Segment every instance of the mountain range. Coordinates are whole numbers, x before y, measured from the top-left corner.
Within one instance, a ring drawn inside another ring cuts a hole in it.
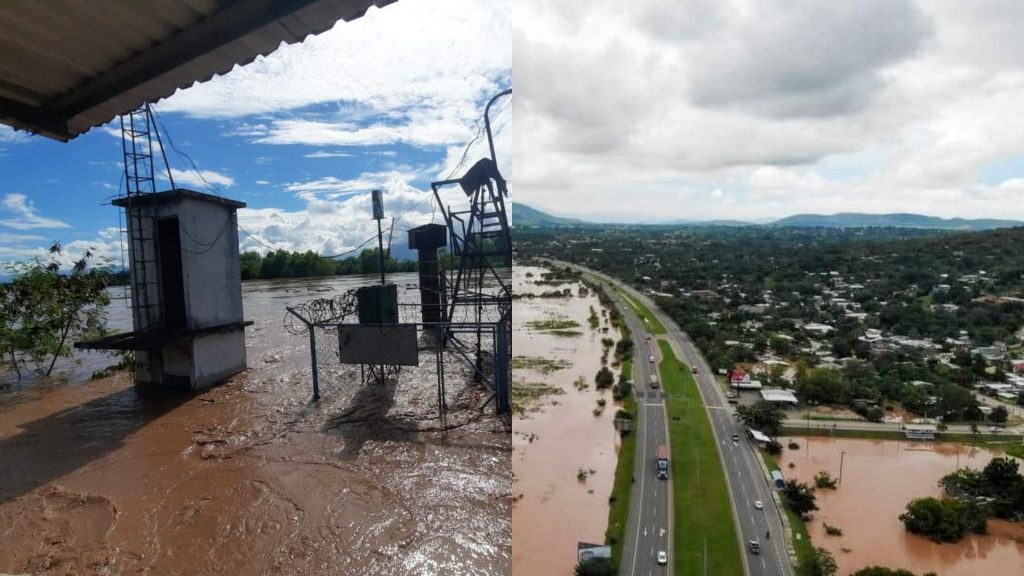
[[[746,226],[791,227],[847,228],[884,227],[948,230],[975,231],[1024,226],[1024,222],[1012,220],[988,219],[944,218],[918,214],[906,213],[874,214],[864,213],[841,213],[832,215],[810,214],[799,214],[762,224],[732,220],[694,221],[683,220],[659,225],[694,226]],[[515,204],[511,221],[512,226],[537,227],[578,226],[597,223],[577,219],[554,216],[522,204]]]

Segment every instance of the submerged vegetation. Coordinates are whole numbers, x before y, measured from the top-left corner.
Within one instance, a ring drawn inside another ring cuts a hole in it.
[[[566,393],[560,388],[541,383],[525,383],[513,382],[512,391],[512,410],[515,415],[523,416],[527,413],[539,410],[545,398],[555,395],[560,395]]]
[[[512,369],[520,369],[533,370],[546,375],[557,371],[566,369],[571,366],[571,362],[563,359],[557,358],[534,357],[528,356],[514,356],[512,360]]]

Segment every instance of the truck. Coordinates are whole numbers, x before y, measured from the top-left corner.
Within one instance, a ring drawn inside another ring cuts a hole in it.
[[[649,380],[651,389],[652,388],[658,388],[659,386],[659,382],[656,375],[650,375]]]
[[[668,479],[669,457],[669,451],[667,445],[659,445],[657,449],[657,457],[656,461],[657,471],[657,477],[660,479]]]

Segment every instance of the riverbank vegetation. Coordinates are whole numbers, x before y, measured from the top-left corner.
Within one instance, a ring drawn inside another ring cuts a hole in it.
[[[285,250],[271,251],[264,256],[256,252],[245,252],[240,255],[241,274],[242,280],[310,277],[357,274],[371,274],[380,272],[379,248],[364,249],[358,256],[352,256],[342,259],[334,259],[320,255],[312,251],[300,252],[292,252]],[[413,272],[419,268],[416,261],[399,261],[389,256],[385,258],[385,272]]]
[[[70,273],[62,274],[60,260],[64,251],[58,243],[50,248],[50,259],[13,266],[15,277],[9,282],[0,285],[0,363],[20,378],[26,364],[46,376],[51,374],[58,358],[71,356],[73,340],[105,335],[106,330],[106,306],[110,301],[106,291],[108,275],[102,267],[88,268],[93,255],[88,250],[72,266]]]

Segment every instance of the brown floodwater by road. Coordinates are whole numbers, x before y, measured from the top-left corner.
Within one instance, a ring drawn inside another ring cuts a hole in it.
[[[511,567],[511,421],[479,409],[489,394],[469,382],[462,364],[448,362],[449,429],[443,431],[437,418],[433,352],[420,353],[421,364],[383,385],[360,385],[359,368],[336,364],[329,344],[322,348],[321,403],[311,404],[308,336],[288,334],[282,327],[284,307],[335,294],[375,281],[359,277],[252,282],[243,285],[246,317],[257,323],[246,331],[249,371],[211,390],[190,394],[138,395],[127,373],[87,382],[79,376],[113,361],[98,355],[82,355],[64,364],[57,379],[0,380],[0,573],[213,575],[258,574],[316,575],[325,574],[503,574]],[[396,275],[398,286],[417,281],[413,275]],[[410,289],[401,296],[403,302],[417,295]]]
[[[518,385],[542,383],[562,392],[548,395],[527,406],[525,414],[515,416],[513,423],[513,560],[512,573],[527,575],[572,575],[578,542],[603,544],[616,461],[616,438],[612,423],[615,410],[610,392],[595,390],[594,376],[601,367],[602,337],[618,338],[613,329],[605,333],[590,328],[588,321],[591,306],[600,314],[601,305],[593,294],[579,297],[579,283],[551,286],[530,284],[544,272],[542,268],[514,266],[514,291],[518,295],[571,288],[573,296],[554,298],[524,298],[515,300],[513,326],[514,356],[534,366],[516,366],[512,377]],[[566,336],[529,328],[530,321],[545,321],[553,318],[571,319],[578,322],[580,335]],[[563,367],[545,374],[536,363],[536,359],[563,361]],[[604,398],[608,406],[596,417],[593,413],[599,398]],[[588,387],[580,391],[574,382],[581,377]],[[608,326],[607,319],[601,318],[601,327]],[[581,469],[586,475],[585,479],[578,479]]]
[[[911,499],[942,494],[936,482],[959,467],[983,468],[996,454],[979,448],[954,444],[808,437],[794,439],[801,445],[799,450],[786,449],[781,461],[784,475],[812,484],[814,474],[823,470],[838,478],[842,458],[842,482],[838,490],[819,489],[816,493],[819,510],[808,526],[812,542],[831,551],[839,566],[839,574],[849,574],[865,566],[879,565],[910,570],[917,574],[933,571],[942,576],[969,576],[981,574],[1024,574],[1024,525],[998,520],[989,521],[989,535],[970,535],[957,543],[939,544],[906,531],[898,517]],[[824,523],[841,528],[842,536],[826,535]],[[784,446],[791,439],[782,439]]]

